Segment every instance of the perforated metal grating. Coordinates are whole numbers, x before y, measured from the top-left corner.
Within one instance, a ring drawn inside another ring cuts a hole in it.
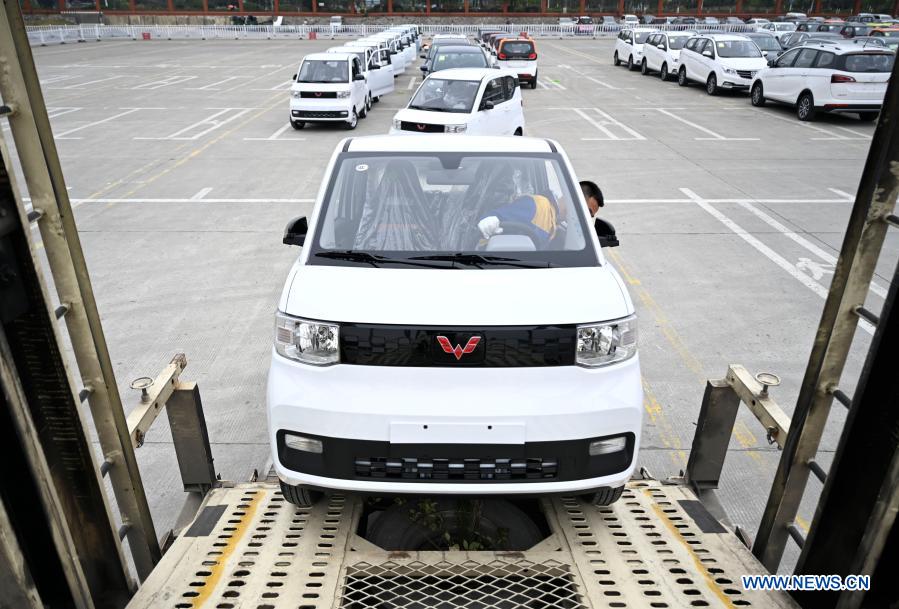
[[[546,517],[554,533],[527,552],[386,552],[355,535],[361,512],[361,500],[336,494],[312,509],[299,509],[286,502],[275,485],[259,483],[212,491],[189,533],[179,537],[129,604],[131,608],[298,609],[649,609],[709,607],[797,608],[788,595],[743,591],[739,575],[763,573],[763,569],[735,536],[696,513],[696,498],[684,487],[651,481],[630,482],[620,501],[607,509],[590,506],[570,497],[544,500]]]

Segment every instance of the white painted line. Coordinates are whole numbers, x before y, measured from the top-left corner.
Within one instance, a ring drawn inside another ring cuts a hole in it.
[[[207,187],[202,189],[195,194],[189,199],[193,201],[201,200],[210,192],[214,189],[211,187]]]
[[[52,119],[57,117],[77,111],[81,110],[83,108],[67,107],[61,107],[59,108],[48,108],[48,118]],[[2,126],[2,130],[7,132],[10,131],[10,127],[8,123],[4,122]]]
[[[694,140],[711,141],[711,140],[726,141],[758,141],[759,138],[729,138],[677,115],[663,108],[655,108],[658,112],[696,129],[711,136],[708,138],[695,137]]]
[[[66,136],[70,134],[84,129],[102,124],[133,113],[142,110],[142,108],[132,108],[121,113],[108,117],[104,119],[74,128],[65,131],[55,135],[56,139],[64,138]]]
[[[549,88],[542,79],[538,79],[538,86],[543,89],[549,89]]]
[[[99,83],[122,78],[126,77],[123,75],[117,75],[119,76],[114,76],[95,80],[62,87],[48,87],[48,89],[64,89],[64,90],[80,88],[85,86]]]
[[[171,76],[162,80],[145,83],[132,87],[132,90],[153,90],[185,82],[198,78],[197,76],[185,76]]]
[[[752,235],[728,217],[699,196],[691,190],[686,188],[679,189],[696,204],[765,256],[770,260],[820,297],[826,299],[828,294],[828,290],[768,246]],[[873,334],[873,328],[867,321],[861,320],[859,324],[868,334]]]
[[[255,108],[247,108],[243,109],[233,108],[223,108],[212,115],[182,129],[168,136],[162,137],[135,137],[134,140],[195,140],[235,120]],[[183,135],[193,130],[208,125],[207,128],[191,136]],[[217,120],[219,116],[233,111],[238,111],[222,120]]]
[[[628,140],[645,140],[646,138],[637,132],[598,108],[550,108],[550,110],[561,110],[572,111],[579,115],[607,136],[606,138],[593,138],[585,137],[580,139],[584,141]],[[626,132],[631,137],[620,137],[608,129],[607,125],[614,126]],[[600,120],[596,121],[585,112],[585,110],[591,110],[600,116]]]
[[[201,87],[192,88],[188,88],[188,90],[216,90],[215,88],[228,82],[234,80],[239,79],[245,77],[237,76],[233,76],[212,83],[208,85]]]
[[[869,134],[844,127],[836,125],[832,125],[833,128],[842,130],[851,134],[859,137],[859,139],[870,139],[874,134]]]
[[[279,138],[288,128],[292,128],[289,122],[277,130],[277,131],[267,138],[260,138],[248,137],[242,138],[246,141],[305,141],[306,138]]]
[[[596,121],[580,108],[573,108],[572,110],[601,132],[607,135],[608,139],[616,140],[621,139],[600,123]]]
[[[60,82],[65,80],[69,80],[75,78],[77,78],[81,75],[75,74],[71,74],[69,75],[62,75],[40,80],[40,84],[44,85],[49,84]]]
[[[866,139],[868,138],[850,138],[809,123],[776,115],[772,112],[763,112],[750,107],[745,109],[773,119],[788,123],[792,125],[815,131],[823,134],[829,137],[817,138],[810,138],[811,140],[816,141],[843,140]]]
[[[228,92],[233,91],[245,85],[250,83],[261,79],[274,74],[282,70],[281,65],[276,69],[266,73],[250,79],[243,83],[238,84],[234,87],[224,90],[224,92]]]
[[[275,86],[270,88],[269,90],[281,90],[285,89],[286,84],[288,89],[290,87],[289,86],[293,84],[294,80],[287,80]]]
[[[568,65],[561,64],[557,67],[567,69],[599,85],[611,90],[619,90],[619,88],[604,82],[592,77],[581,71],[575,69]]]
[[[790,230],[777,220],[756,207],[747,201],[737,203],[742,207],[762,220],[767,224],[779,232],[818,257],[829,265],[835,265],[837,261],[836,256],[814,244],[795,232]],[[870,290],[882,298],[886,297],[886,289],[872,281]]]
[[[417,77],[413,76],[410,81],[407,87],[407,90],[412,91],[415,86],[417,79]]]
[[[838,189],[832,188],[828,188],[828,190],[838,195],[843,196],[850,202],[854,202],[855,199],[855,195],[849,193]]]

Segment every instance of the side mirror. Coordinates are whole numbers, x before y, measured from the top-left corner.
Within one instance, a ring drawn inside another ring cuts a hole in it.
[[[295,81],[297,80],[297,76],[299,76],[295,73],[293,73],[292,76],[292,80]]]
[[[308,232],[308,224],[306,216],[301,216],[293,219],[289,222],[285,230],[284,236],[282,240],[283,244],[290,245],[303,246]]]
[[[425,59],[426,58],[426,54],[422,53],[419,57],[422,59]]]
[[[420,65],[420,70],[424,73],[426,73],[428,70],[428,66],[426,65],[422,65],[421,67]]]
[[[493,101],[487,100],[488,101],[484,101],[481,107],[481,110],[488,111],[494,109],[495,105]]]
[[[768,53],[770,52],[767,51],[763,51],[763,56],[767,58],[768,57]]]
[[[620,245],[616,235],[615,230],[613,225],[607,221],[600,218],[595,218],[594,227],[601,247],[616,247]]]
[[[353,80],[356,81],[364,81],[365,79],[365,75],[360,73],[355,75]]]
[[[777,67],[775,66],[776,62],[776,59],[770,59],[769,61],[768,59],[767,65],[770,67]]]

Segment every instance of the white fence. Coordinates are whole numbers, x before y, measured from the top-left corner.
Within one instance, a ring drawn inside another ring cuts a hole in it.
[[[99,25],[84,24],[67,26],[28,26],[28,35],[32,46],[115,39],[187,40],[228,39],[308,39],[313,32],[319,38],[356,38],[379,32],[392,26],[386,25],[346,25],[335,27],[328,25],[259,25],[253,26],[219,25]],[[495,26],[479,25],[433,25],[419,26],[425,34],[450,33],[476,34],[479,29],[490,28],[514,33],[525,32],[534,37],[543,38],[588,37],[602,37],[616,35],[623,27],[618,25],[579,26],[547,24],[530,24]],[[756,27],[749,25],[723,25],[668,25],[650,26],[662,30],[693,30],[698,29],[727,32],[742,32],[755,31]]]

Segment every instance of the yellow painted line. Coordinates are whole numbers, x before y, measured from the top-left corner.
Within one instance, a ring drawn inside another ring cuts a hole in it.
[[[257,510],[258,505],[265,496],[265,492],[257,491],[252,500],[247,503],[249,507],[241,509],[245,514],[239,518],[239,523],[231,523],[235,530],[231,531],[231,535],[224,547],[215,548],[222,553],[215,558],[216,564],[209,567],[210,575],[206,578],[204,586],[198,590],[199,595],[192,599],[192,607],[197,608],[203,605],[213,593],[224,572],[227,561],[234,551],[248,529]]]
[[[644,392],[644,408],[651,421],[656,427],[659,433],[660,438],[666,447],[674,449],[669,454],[676,467],[682,467],[686,465],[687,461],[687,455],[683,448],[679,438],[677,434],[665,417],[662,407],[647,380],[642,377],[642,381]]]
[[[643,493],[649,500],[654,511],[670,532],[675,536],[682,546],[690,555],[698,572],[700,573],[705,581],[708,588],[721,602],[724,606],[732,609],[736,609],[731,599],[719,586],[712,575],[687,541],[669,519],[665,513],[657,503],[653,500],[649,489],[643,489]]]

